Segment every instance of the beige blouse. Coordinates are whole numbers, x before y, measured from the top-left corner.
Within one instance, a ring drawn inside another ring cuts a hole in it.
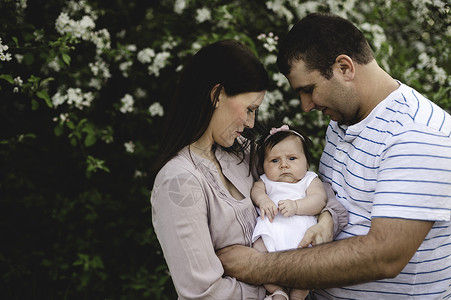
[[[253,286],[224,275],[223,266],[214,251],[235,244],[251,246],[251,237],[256,222],[257,214],[250,197],[250,192],[254,179],[249,174],[248,160],[238,164],[238,158],[218,147],[215,153],[225,176],[244,196],[243,201],[233,198],[223,184],[216,168],[212,162],[197,155],[185,147],[161,169],[156,178],[151,196],[152,220],[155,232],[160,243],[176,289],[180,299],[264,299],[266,290],[261,286]],[[336,212],[331,211],[335,223],[346,222],[343,218],[337,221]]]

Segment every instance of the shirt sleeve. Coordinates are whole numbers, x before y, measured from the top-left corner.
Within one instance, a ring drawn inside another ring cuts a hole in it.
[[[243,293],[248,293],[250,288],[242,289],[244,284],[231,277],[223,276],[224,271],[221,263],[215,253],[208,226],[208,206],[202,188],[202,183],[192,174],[188,172],[183,172],[173,176],[167,176],[154,187],[151,197],[152,213],[152,219],[155,231],[162,248],[168,266],[176,289],[180,299],[248,299]]]
[[[343,228],[348,224],[348,212],[346,208],[337,200],[335,195],[330,184],[331,183],[323,182],[324,187],[327,194],[328,199],[325,207],[321,212],[327,211],[331,214],[333,219],[334,225],[334,239],[338,235]]]
[[[380,168],[373,205],[372,217],[400,218],[433,221],[450,221],[451,201],[451,138],[441,133],[428,128],[418,125],[410,130],[396,134],[386,142],[386,146],[381,156]]]

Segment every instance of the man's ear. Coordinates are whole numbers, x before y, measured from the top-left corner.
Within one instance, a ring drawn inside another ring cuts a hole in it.
[[[334,66],[345,80],[351,80],[354,78],[355,74],[355,67],[354,62],[350,56],[346,55],[343,54],[338,56],[337,57],[335,61],[335,66]]]
[[[218,107],[218,106],[223,89],[223,87],[221,84],[217,84],[211,89],[210,94],[210,99],[215,107],[215,108]]]

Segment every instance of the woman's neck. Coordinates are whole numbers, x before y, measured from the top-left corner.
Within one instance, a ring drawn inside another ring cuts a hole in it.
[[[213,151],[213,143],[203,142],[200,140],[198,140],[189,145],[190,150],[194,152],[200,156],[208,159],[214,162],[216,161],[216,158]]]

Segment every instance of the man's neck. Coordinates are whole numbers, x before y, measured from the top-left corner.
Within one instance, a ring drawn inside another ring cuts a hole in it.
[[[394,91],[399,87],[399,83],[380,67],[374,59],[372,62],[366,65],[360,65],[360,73],[358,86],[359,88],[359,92],[364,100],[362,104],[363,111],[367,111],[365,117],[381,102],[385,99]]]

